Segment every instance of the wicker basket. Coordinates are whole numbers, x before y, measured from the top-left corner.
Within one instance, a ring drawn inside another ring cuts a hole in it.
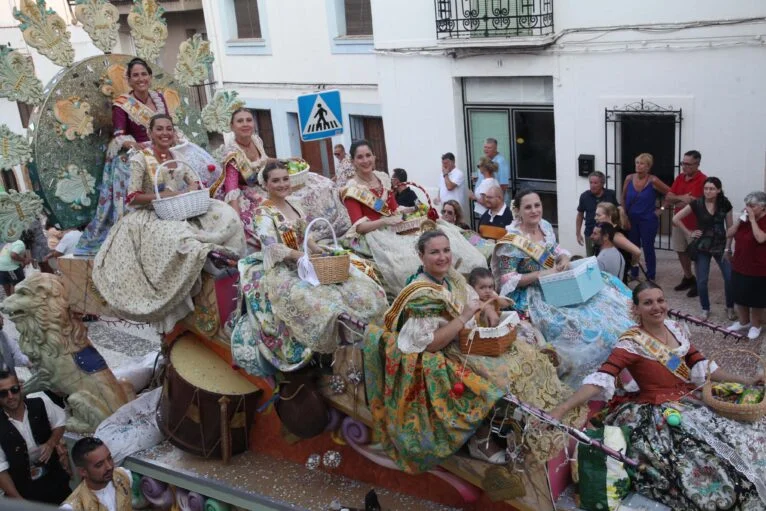
[[[348,279],[350,268],[350,255],[346,254],[334,256],[310,256],[309,261],[321,285],[342,283]],[[311,229],[314,224],[320,221],[327,223],[330,227],[333,237],[333,248],[338,250],[343,248],[338,245],[336,235],[332,225],[327,219],[319,217],[313,220],[307,225],[303,247],[304,254],[309,254],[308,240]]]
[[[294,174],[289,174],[290,182],[292,188],[298,188],[302,186],[306,183],[310,170],[310,166],[306,166],[308,167],[304,170]],[[306,164],[305,160],[298,158],[294,158],[293,160],[302,162]]]
[[[702,400],[708,407],[720,415],[738,421],[751,423],[756,422],[766,415],[766,398],[759,403],[749,404],[740,404],[727,402],[717,399],[713,394],[713,384],[708,365],[708,371],[707,380],[704,385],[702,391]],[[766,370],[766,364],[763,358],[752,351],[737,349],[730,349],[725,351],[743,352],[758,358],[762,367]]]
[[[425,216],[423,216],[401,222],[390,227],[396,234],[405,235],[413,233],[419,231],[424,221],[429,219]]]
[[[154,176],[154,186],[156,197],[158,197],[151,202],[159,219],[180,221],[202,215],[208,211],[210,203],[209,191],[205,187],[195,170],[188,164],[180,160],[169,160],[158,166]],[[200,190],[190,191],[173,197],[161,198],[159,190],[159,176],[162,170],[166,168],[169,163],[174,163],[179,166],[183,166],[190,171],[197,179],[200,185]]]
[[[394,232],[401,235],[405,235],[417,232],[421,229],[423,222],[430,219],[425,215],[423,216],[404,221],[391,227]],[[412,182],[405,182],[404,185],[416,187],[423,193],[428,202],[429,210],[434,208],[430,197],[427,191],[419,184]]]
[[[495,327],[479,327],[479,319],[483,306],[475,315],[473,319],[466,324],[466,328],[462,329],[459,334],[460,349],[463,354],[496,357],[505,353],[516,340],[516,327],[520,321],[518,314],[512,311],[502,313],[500,323]],[[490,301],[485,306],[489,305]]]

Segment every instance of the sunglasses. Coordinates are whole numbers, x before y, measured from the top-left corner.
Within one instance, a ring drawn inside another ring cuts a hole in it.
[[[17,384],[7,389],[0,390],[0,399],[4,399],[8,397],[12,394],[16,394],[20,393],[21,389],[20,385]]]

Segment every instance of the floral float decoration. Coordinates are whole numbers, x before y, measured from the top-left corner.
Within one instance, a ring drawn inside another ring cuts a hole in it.
[[[88,34],[97,48],[106,53],[110,53],[117,41],[119,26],[119,12],[116,6],[106,0],[77,0],[75,10],[75,14],[76,20],[82,24],[84,29]]]
[[[77,96],[73,96],[66,99],[57,101],[53,109],[54,115],[59,123],[56,127],[57,133],[62,136],[71,141],[77,137],[84,138],[93,133],[94,129],[93,124],[93,117],[89,115],[90,109],[90,104],[83,101]]]
[[[223,90],[216,92],[212,100],[202,109],[202,120],[206,129],[211,132],[225,133],[230,131],[230,121],[231,113],[244,106],[244,101],[238,98],[238,93],[234,91]]]
[[[130,87],[127,80],[127,66],[120,64],[113,64],[106,69],[99,79],[99,87],[102,94],[109,98],[114,99],[121,95],[130,91]]]
[[[127,18],[128,24],[131,29],[131,34],[135,42],[137,55],[148,62],[155,62],[159,56],[168,34],[166,23],[163,17],[164,9],[158,5],[157,0],[136,0]]]
[[[10,242],[18,240],[25,229],[29,228],[32,224],[41,214],[43,210],[43,200],[33,192],[26,192],[20,193],[15,190],[9,190],[7,193],[4,189],[0,189],[0,242]]]
[[[43,55],[59,66],[66,67],[70,66],[74,60],[74,50],[70,40],[70,36],[64,19],[51,9],[47,8],[45,0],[21,0],[20,9],[14,7],[13,17],[20,22],[20,29],[27,44],[36,49]]]
[[[5,45],[0,45],[0,96],[11,100],[36,105],[42,101],[43,93],[43,87],[41,81],[36,77],[32,60],[29,56]]]
[[[175,69],[175,77],[178,82],[185,86],[191,86],[203,83],[209,77],[209,67],[214,60],[210,47],[210,42],[203,40],[200,34],[195,34],[193,37],[181,43],[179,48],[178,59]]]
[[[96,192],[96,179],[85,170],[80,168],[73,164],[69,164],[66,169],[61,171],[58,177],[58,181],[56,185],[55,196],[65,203],[70,204],[70,207],[75,210],[90,206],[91,202],[90,195]]]
[[[24,137],[14,133],[5,125],[0,125],[0,168],[9,168],[26,163],[31,157],[31,149]]]

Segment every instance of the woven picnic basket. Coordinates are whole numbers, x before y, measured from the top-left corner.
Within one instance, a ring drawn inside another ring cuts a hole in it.
[[[492,299],[481,308],[459,333],[459,341],[461,353],[466,354],[496,357],[506,353],[516,339],[516,326],[520,321],[517,312],[501,312],[500,323],[495,327],[484,327],[479,325],[480,316],[483,309],[494,301],[498,311],[496,299]]]
[[[201,215],[207,212],[210,204],[210,198],[208,190],[195,170],[186,162],[179,160],[169,160],[159,165],[155,173],[153,181],[156,199],[152,200],[152,204],[157,215],[160,219],[181,221]],[[194,175],[199,183],[201,189],[186,192],[172,197],[161,198],[159,188],[159,175],[163,169],[168,169],[168,164],[174,163],[179,167],[184,167]]]
[[[299,172],[293,174],[289,174],[290,183],[292,188],[298,188],[304,185],[307,181],[310,170],[310,165],[309,167],[307,163],[307,168]],[[293,160],[298,161],[305,163],[305,160],[298,158],[292,158]],[[286,164],[288,160],[287,159]]]
[[[348,280],[350,268],[350,255],[346,253],[341,255],[312,255],[309,259],[313,268],[321,285],[342,283]],[[336,235],[333,226],[327,219],[319,217],[311,221],[307,226],[303,246],[304,254],[310,254],[308,244],[310,231],[314,224],[321,221],[327,223],[333,236],[333,248],[337,250],[343,250],[338,244]]]
[[[713,383],[708,365],[708,370],[707,379],[702,389],[702,400],[708,407],[720,415],[737,421],[753,423],[758,421],[766,415],[766,399],[762,399],[760,403],[742,404],[727,402],[716,398],[713,393]],[[751,351],[740,349],[729,349],[723,351],[728,351],[745,353],[758,358],[762,368],[766,369],[766,364],[764,358]]]

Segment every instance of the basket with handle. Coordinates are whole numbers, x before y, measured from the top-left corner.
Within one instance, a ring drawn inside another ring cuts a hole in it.
[[[408,186],[412,186],[419,189],[424,195],[428,203],[429,208],[427,216],[418,217],[404,221],[391,227],[392,230],[396,233],[402,235],[410,234],[419,231],[424,221],[429,220],[429,219],[435,221],[438,219],[438,214],[434,208],[429,193],[420,185],[413,182],[405,182],[404,185]]]
[[[500,322],[496,327],[484,327],[480,325],[480,316],[485,307],[494,302],[495,309],[499,311],[497,298],[493,298],[485,303],[480,310],[476,312],[473,319],[466,324],[466,328],[462,329],[459,334],[460,353],[467,354],[495,357],[505,354],[516,339],[516,327],[520,321],[518,314],[512,311],[501,313]]]
[[[160,219],[180,221],[202,215],[208,211],[210,203],[210,196],[201,179],[194,169],[187,163],[181,160],[169,160],[158,166],[154,176],[153,181],[156,199],[152,200],[152,204],[157,215]],[[191,175],[195,176],[200,186],[199,190],[190,191],[171,197],[161,198],[159,190],[159,175],[164,168],[169,170],[168,165],[174,162],[178,167],[182,166],[191,171]]]
[[[320,283],[324,285],[341,283],[345,281],[349,278],[350,263],[350,257],[348,253],[340,255],[312,255],[308,259]],[[333,248],[337,250],[344,250],[338,244],[336,234],[330,221],[324,218],[318,217],[311,221],[307,226],[304,238],[303,249],[305,255],[310,254],[308,244],[311,228],[318,222],[325,222],[330,228],[333,238]]]
[[[708,407],[720,415],[738,421],[751,423],[756,422],[766,415],[766,399],[762,399],[760,402],[756,403],[741,404],[724,401],[716,398],[713,393],[713,383],[710,370],[708,364],[707,378],[702,390],[702,400]],[[751,351],[740,349],[727,349],[726,351],[747,353],[758,358],[762,368],[766,371],[766,364],[763,357]]]
[[[287,165],[290,161],[294,161],[306,164],[306,168],[304,170],[294,173],[290,173],[288,169],[288,171],[290,182],[292,188],[298,188],[302,186],[306,183],[310,171],[310,167],[306,161],[301,158],[291,158],[282,161]]]

